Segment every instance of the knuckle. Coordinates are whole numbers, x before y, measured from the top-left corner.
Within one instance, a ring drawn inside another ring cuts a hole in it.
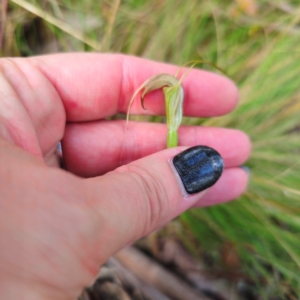
[[[156,175],[142,167],[134,166],[127,165],[120,168],[119,167],[119,171],[128,173],[131,177],[137,190],[141,198],[137,199],[143,210],[141,214],[143,217],[143,224],[142,235],[146,235],[146,234],[162,225],[162,222],[167,214],[169,210],[169,203],[168,199],[167,192],[163,183],[159,179]]]

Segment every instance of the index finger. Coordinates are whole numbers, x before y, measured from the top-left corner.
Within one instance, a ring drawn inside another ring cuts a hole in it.
[[[174,75],[179,67],[125,55],[88,53],[50,55],[31,58],[32,63],[43,72],[55,87],[63,102],[66,112],[68,121],[87,121],[101,119],[118,113],[126,113],[130,99],[137,88],[148,78],[159,73],[168,73]],[[223,76],[206,71],[192,69],[183,81],[183,86],[185,93],[184,114],[188,116],[201,117],[219,116],[230,112],[235,106],[238,100],[238,90],[232,81]],[[164,115],[165,111],[162,91],[155,91],[147,96],[146,103],[147,111],[143,110],[138,100],[134,101],[131,113],[136,114]]]

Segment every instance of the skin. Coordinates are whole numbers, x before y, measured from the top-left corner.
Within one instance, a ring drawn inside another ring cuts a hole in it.
[[[239,166],[249,157],[250,145],[248,137],[240,131],[220,128],[182,127],[179,131],[179,147],[165,150],[166,125],[130,122],[128,131],[123,121],[108,121],[103,119],[119,112],[125,113],[132,94],[147,78],[159,73],[175,74],[178,67],[127,56],[106,54],[60,54],[32,58],[0,59],[0,66],[0,231],[0,294],[2,299],[59,300],[76,299],[83,287],[91,284],[102,264],[113,254],[126,245],[162,226],[187,209],[194,206],[206,206],[232,200],[243,192],[247,184],[247,175]],[[238,102],[238,91],[231,81],[219,75],[193,69],[183,82],[186,98],[184,105],[185,115],[196,117],[218,116],[229,113]],[[225,162],[225,170],[219,181],[207,191],[185,198],[169,163],[170,159],[188,147],[201,144],[213,147],[221,154]],[[137,100],[133,105],[131,114],[164,114],[163,96],[159,91],[147,96],[147,111],[143,110]],[[61,138],[67,171],[58,168],[55,148]]]

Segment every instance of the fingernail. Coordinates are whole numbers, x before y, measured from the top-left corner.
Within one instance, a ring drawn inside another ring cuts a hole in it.
[[[223,160],[219,153],[213,149],[209,147],[205,146],[196,146],[186,150],[179,154],[174,157],[172,162],[180,177],[182,182],[185,189],[188,194],[192,194],[197,193],[206,189],[210,187],[215,184],[220,177],[222,173],[224,166]]]
[[[251,174],[251,171],[249,167],[245,166],[240,166],[241,169],[246,173],[249,178]]]

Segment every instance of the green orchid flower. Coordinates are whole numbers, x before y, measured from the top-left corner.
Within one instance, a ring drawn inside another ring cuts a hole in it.
[[[168,74],[159,74],[150,78],[143,83],[134,94],[130,101],[127,114],[127,123],[128,125],[129,115],[130,109],[134,100],[138,93],[142,91],[141,96],[141,105],[145,110],[144,102],[145,96],[152,91],[162,88],[164,93],[166,108],[167,126],[168,128],[167,145],[168,148],[175,147],[178,145],[178,134],[177,132],[182,120],[183,112],[184,91],[181,85],[181,81],[180,81],[173,76]]]

